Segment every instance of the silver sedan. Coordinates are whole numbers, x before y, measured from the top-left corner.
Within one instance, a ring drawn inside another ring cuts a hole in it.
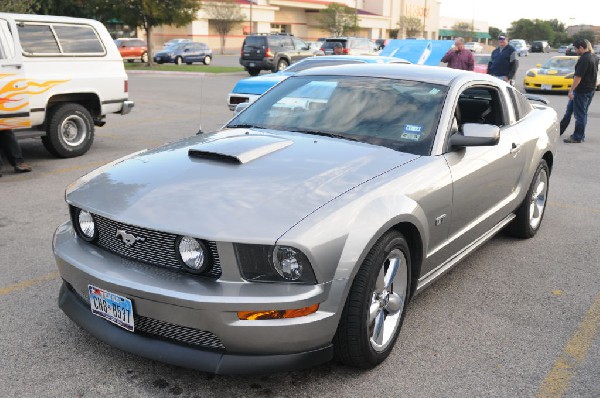
[[[97,338],[123,350],[160,361],[215,373],[258,373],[307,367],[335,359],[349,365],[368,369],[382,362],[394,347],[410,299],[501,229],[524,239],[536,235],[544,214],[558,131],[556,112],[542,103],[534,103],[506,83],[487,75],[444,68],[410,65],[347,65],[306,70],[285,80],[238,114],[219,132],[195,136],[154,150],[137,153],[104,166],[72,184],[65,194],[72,218],[57,229],[52,246],[63,282],[58,305],[76,323]]]

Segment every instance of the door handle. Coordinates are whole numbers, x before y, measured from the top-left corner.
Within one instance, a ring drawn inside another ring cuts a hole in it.
[[[0,66],[7,67],[14,67],[18,69],[20,69],[22,66],[22,64],[4,64]]]
[[[515,154],[519,152],[521,150],[521,146],[520,144],[512,143],[512,147],[510,151],[511,154]]]

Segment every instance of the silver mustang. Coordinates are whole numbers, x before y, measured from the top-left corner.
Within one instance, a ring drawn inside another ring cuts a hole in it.
[[[308,367],[336,358],[343,363],[368,369],[382,362],[393,349],[410,298],[503,228],[519,238],[531,238],[541,227],[558,133],[557,116],[553,108],[531,102],[511,86],[490,76],[445,68],[409,65],[348,65],[306,70],[285,80],[238,114],[219,132],[195,136],[155,150],[136,153],[105,166],[71,184],[66,195],[72,218],[57,229],[52,246],[63,282],[58,305],[73,321],[99,339],[128,352],[172,364],[217,373],[257,373]]]

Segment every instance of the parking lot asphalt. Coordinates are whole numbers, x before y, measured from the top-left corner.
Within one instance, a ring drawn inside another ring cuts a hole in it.
[[[369,372],[329,363],[312,369],[250,377],[214,376],[142,359],[107,346],[77,327],[59,310],[56,302],[60,283],[51,249],[52,235],[57,226],[69,218],[63,194],[66,186],[83,174],[107,162],[143,148],[151,148],[195,134],[198,130],[215,131],[233,115],[226,106],[226,95],[244,73],[222,76],[130,75],[130,97],[137,103],[131,115],[109,115],[106,126],[97,129],[95,143],[85,156],[72,159],[54,159],[37,140],[22,140],[24,155],[35,171],[18,175],[6,170],[0,182],[0,381],[3,397],[93,397],[352,396],[434,397],[600,397],[600,232],[598,199],[600,192],[600,97],[595,98],[590,108],[585,144],[560,144],[550,182],[548,205],[542,227],[534,239],[520,241],[499,234],[420,295],[410,305],[397,345],[388,360]],[[533,54],[521,60],[517,81],[519,90],[526,69],[554,54]],[[560,117],[566,106],[566,95],[547,95]],[[222,62],[235,62],[237,56],[228,56]]]

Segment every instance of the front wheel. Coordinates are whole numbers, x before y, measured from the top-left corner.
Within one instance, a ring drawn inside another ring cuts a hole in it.
[[[207,56],[204,57],[203,62],[205,65],[209,65],[211,62],[211,57],[207,55]]]
[[[175,63],[177,65],[181,65],[183,64],[183,60],[182,57],[178,56],[177,58],[176,56]]]
[[[277,63],[276,67],[274,71],[274,72],[278,72],[287,68],[289,64],[285,59],[280,59]]]
[[[141,56],[141,62],[146,63],[148,62],[148,55],[147,53],[143,53]]]
[[[411,261],[408,245],[402,234],[396,231],[389,231],[379,239],[367,255],[356,276],[349,292],[333,342],[336,358],[344,364],[362,368],[372,368],[385,360],[392,350],[399,333],[409,299],[411,280]]]
[[[525,198],[516,211],[516,216],[508,228],[508,232],[513,236],[521,238],[531,238],[536,234],[540,227],[544,214],[547,201],[547,197],[549,186],[549,169],[545,160],[541,160],[537,168],[532,181]]]
[[[49,119],[46,136],[42,137],[42,141],[46,149],[57,157],[68,158],[80,156],[86,153],[92,145],[94,137],[94,127],[93,120],[89,111],[81,105],[73,103],[66,103],[56,107],[53,111]]]

